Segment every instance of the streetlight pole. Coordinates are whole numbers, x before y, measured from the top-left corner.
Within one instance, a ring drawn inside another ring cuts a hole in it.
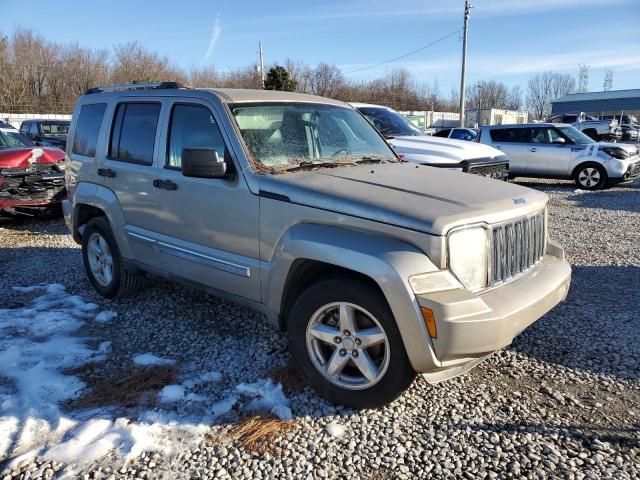
[[[467,34],[468,20],[470,15],[470,11],[472,7],[469,0],[465,0],[464,18],[463,35],[463,45],[462,58],[461,75],[460,98],[460,127],[464,128],[465,124],[464,120],[465,112],[465,85],[466,63],[467,41]]]

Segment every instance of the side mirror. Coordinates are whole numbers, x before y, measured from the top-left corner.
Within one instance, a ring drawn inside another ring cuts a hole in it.
[[[557,137],[553,142],[554,144],[563,145],[567,142],[566,141],[563,137]]]
[[[181,170],[183,175],[188,177],[207,178],[220,178],[225,176],[227,171],[227,166],[224,160],[219,157],[217,151],[213,149],[203,148],[186,149],[186,148],[182,150],[181,165]]]

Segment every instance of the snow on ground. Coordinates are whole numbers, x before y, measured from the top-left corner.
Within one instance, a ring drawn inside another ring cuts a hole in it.
[[[133,360],[134,364],[141,366],[151,366],[172,365],[176,364],[174,360],[161,358],[153,354],[149,353],[142,354],[134,355]]]
[[[0,460],[10,459],[5,466],[6,472],[39,457],[65,464],[88,465],[112,453],[125,463],[144,452],[155,451],[170,454],[189,444],[199,441],[219,416],[228,414],[233,409],[250,412],[267,410],[282,419],[289,419],[292,415],[281,385],[265,380],[220,388],[216,398],[200,393],[202,385],[219,385],[224,380],[221,373],[190,367],[180,378],[181,384],[166,385],[158,394],[159,409],[141,410],[132,419],[119,416],[111,409],[68,413],[62,410],[61,404],[78,396],[86,386],[80,378],[64,372],[91,362],[105,362],[111,349],[111,341],[102,341],[94,351],[87,344],[88,339],[75,334],[86,322],[107,323],[118,315],[112,311],[97,312],[98,306],[66,292],[62,284],[13,287],[15,291],[37,297],[16,308],[0,309]],[[148,353],[134,355],[131,363],[144,367],[175,365],[177,361]],[[70,466],[69,475],[76,471]]]

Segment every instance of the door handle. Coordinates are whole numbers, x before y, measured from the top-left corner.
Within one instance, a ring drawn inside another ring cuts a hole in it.
[[[531,147],[530,150],[530,152],[536,152],[537,150],[535,147]]]
[[[110,169],[99,168],[96,173],[100,176],[112,178],[116,176],[116,172]]]
[[[153,185],[155,188],[159,188],[171,191],[173,190],[177,190],[178,186],[177,184],[170,180],[153,179]]]

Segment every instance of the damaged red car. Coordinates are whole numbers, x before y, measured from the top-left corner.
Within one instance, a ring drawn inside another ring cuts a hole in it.
[[[21,215],[32,215],[58,211],[61,201],[66,195],[64,180],[64,163],[65,153],[60,149],[53,147],[38,147],[32,142],[9,124],[0,123],[0,215],[8,216]]]

